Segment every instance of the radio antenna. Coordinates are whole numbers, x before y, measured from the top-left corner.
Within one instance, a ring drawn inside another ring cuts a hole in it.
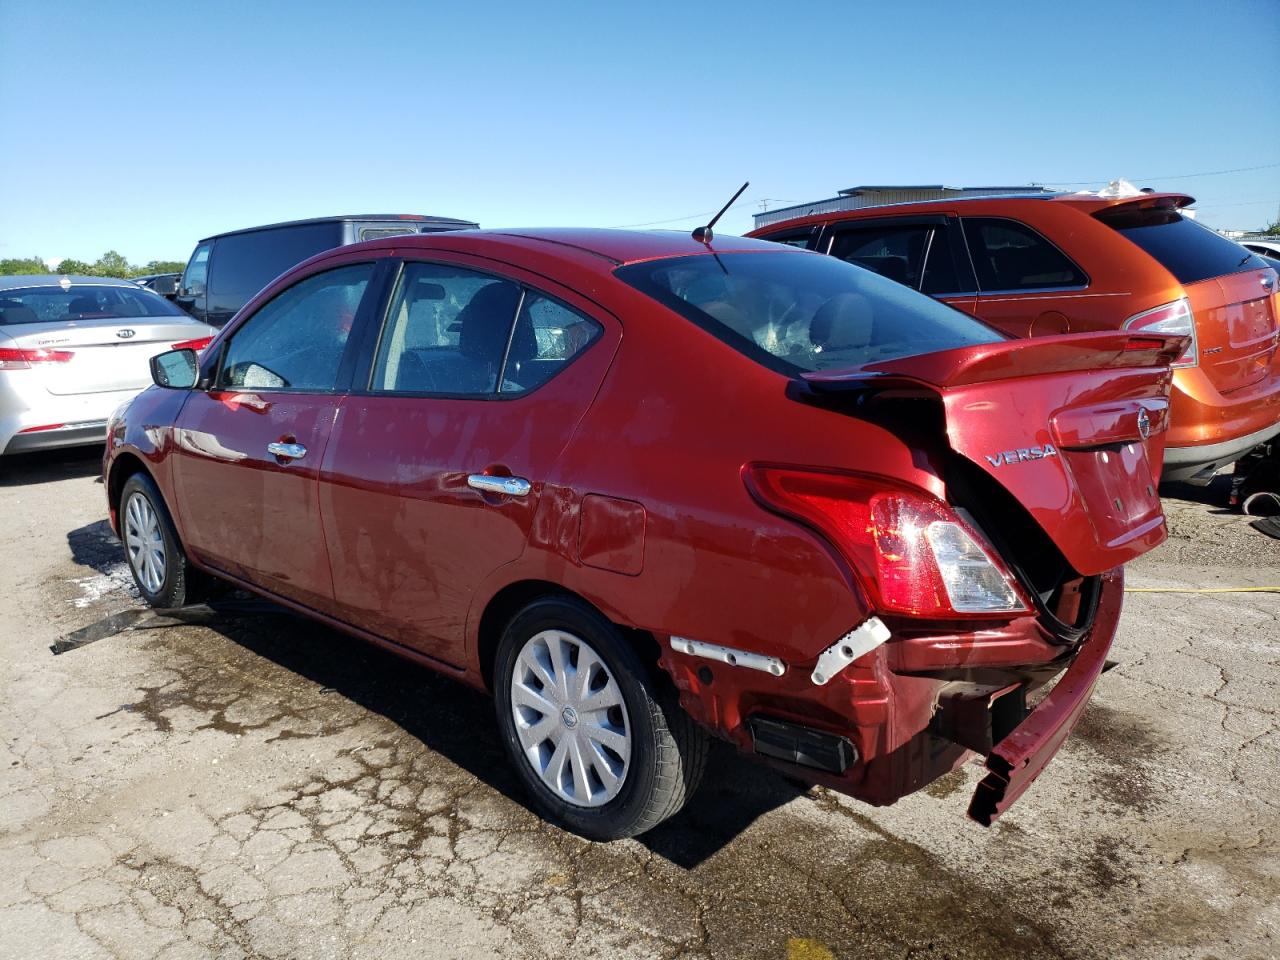
[[[734,204],[749,185],[749,181],[744,183],[732,197],[708,224],[696,228],[692,233],[693,239],[705,244],[709,244],[713,238],[713,227],[728,209]]]

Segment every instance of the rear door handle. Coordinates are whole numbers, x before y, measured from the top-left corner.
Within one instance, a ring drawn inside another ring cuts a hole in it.
[[[297,443],[272,442],[267,445],[267,451],[274,456],[285,459],[294,460],[300,459],[305,456],[307,451],[304,445]]]
[[[507,476],[495,476],[483,474],[472,474],[467,477],[468,486],[479,491],[519,497],[527,496],[531,490],[531,483],[526,478]]]

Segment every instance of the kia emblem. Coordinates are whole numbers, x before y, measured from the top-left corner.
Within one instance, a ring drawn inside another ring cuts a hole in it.
[[[1137,416],[1137,425],[1140,436],[1143,440],[1149,438],[1151,427],[1149,417],[1145,408],[1141,408]]]
[[[126,328],[125,329],[121,329],[116,332],[116,337],[123,339],[128,339],[134,337],[136,333],[136,330]]]

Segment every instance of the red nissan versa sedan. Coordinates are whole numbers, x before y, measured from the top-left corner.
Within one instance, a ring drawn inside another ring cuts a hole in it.
[[[1029,786],[1080,716],[1112,644],[1122,601],[1122,565],[1167,536],[1153,481],[1163,458],[1171,369],[1186,339],[1143,332],[1107,332],[1017,340],[870,271],[818,254],[735,237],[703,244],[684,234],[551,229],[400,237],[331,250],[288,272],[251,301],[200,356],[183,349],[156,358],[152,386],[111,423],[104,467],[110,514],[143,597],[161,608],[182,605],[211,574],[494,693],[503,742],[539,810],[588,838],[619,838],[648,830],[678,810],[701,776],[708,730],[781,769],[879,805],[894,802],[981,751],[990,769],[969,811],[987,824]],[[1065,670],[1060,682],[1033,707],[1032,695]]]
[[[931,294],[1015,336],[1123,329],[1190,335],[1189,347],[1177,361],[1163,479],[1208,483],[1219,469],[1280,434],[1280,322],[1275,273],[1262,258],[1179,213],[1194,200],[1183,193],[1106,197],[1089,194],[972,197],[899,204],[795,218],[753,231],[751,235],[831,253]]]

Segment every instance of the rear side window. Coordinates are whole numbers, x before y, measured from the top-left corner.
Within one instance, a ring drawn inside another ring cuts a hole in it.
[[[244,304],[272,280],[289,269],[316,254],[341,244],[341,225],[336,223],[321,223],[225,236],[217,239],[208,293],[213,302]]]
[[[284,290],[261,307],[233,334],[223,359],[219,386],[233,389],[326,392],[336,390],[339,367],[363,294],[375,268],[372,264],[356,264],[316,274]]]
[[[849,229],[836,233],[830,253],[834,256],[931,295],[955,293],[961,290],[949,241],[944,226],[931,224],[880,225]]]
[[[1115,229],[1159,262],[1181,283],[1187,284],[1248,269],[1259,269],[1268,266],[1257,255],[1173,210],[1152,208],[1138,209],[1126,205],[1094,215],[1102,222]]]
[[[66,287],[51,286],[0,291],[0,325],[101,319],[185,316],[179,309],[166,300],[143,288],[128,288],[83,284]]]
[[[373,372],[371,389],[377,392],[399,392],[475,396],[495,394],[520,295],[520,287],[512,281],[450,265],[426,263],[407,263],[402,272],[387,316]]]
[[[602,329],[597,322],[548,297],[532,291],[527,291],[512,337],[502,381],[500,393],[519,393],[534,389],[547,381],[598,337]]]
[[[389,226],[387,227],[367,227],[361,228],[359,236],[360,241],[366,241],[388,237],[412,234],[417,232],[415,228],[406,226]]]
[[[759,363],[787,375],[819,370],[849,368],[880,361],[1004,339],[1003,335],[966,314],[893,281],[830,256],[781,251],[774,253],[737,253],[683,257],[634,264],[617,269],[616,275]]]
[[[1031,290],[1086,286],[1089,278],[1066,255],[1039,233],[1022,223],[1004,218],[981,218],[965,217],[962,221],[980,288],[983,292]]]

